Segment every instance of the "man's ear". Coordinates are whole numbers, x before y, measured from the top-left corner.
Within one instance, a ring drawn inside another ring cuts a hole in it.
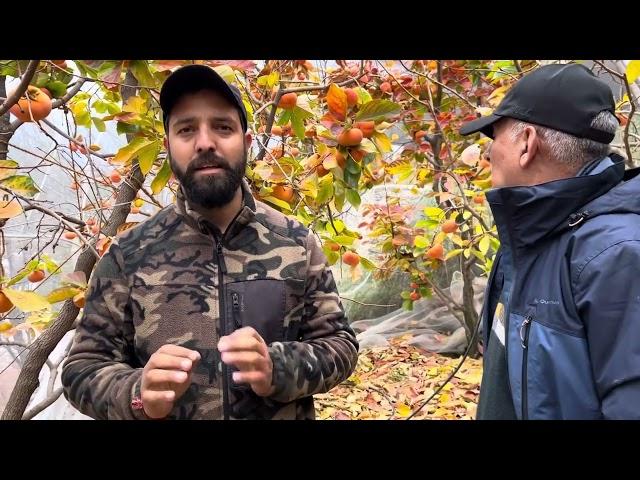
[[[169,145],[168,138],[166,135],[163,140],[165,150],[168,152],[169,148]]]
[[[524,130],[521,137],[521,143],[518,145],[522,148],[519,162],[522,169],[530,168],[539,152],[539,137],[536,129],[532,126],[528,125]]]
[[[246,132],[245,135],[245,149],[248,154],[248,152],[251,146],[252,140],[252,136],[250,132]]]

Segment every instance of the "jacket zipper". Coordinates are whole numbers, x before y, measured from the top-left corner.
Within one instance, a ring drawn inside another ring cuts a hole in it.
[[[528,420],[528,403],[527,380],[528,354],[528,345],[531,322],[533,317],[531,314],[528,314],[521,325],[520,332],[521,345],[523,350],[522,357],[522,376],[521,380],[522,384],[521,400],[522,410],[522,420]]]
[[[234,315],[234,319],[235,327],[237,328],[241,328],[241,323],[239,317],[240,307],[239,300],[239,296],[237,293],[233,293],[232,296],[232,302]]]
[[[221,336],[227,335],[226,328],[225,293],[224,282],[224,275],[227,271],[222,251],[222,244],[221,237],[215,234],[216,248],[216,259],[218,267],[219,299],[220,324]],[[222,371],[223,407],[223,413],[225,421],[229,419],[229,370],[226,364],[220,360]]]

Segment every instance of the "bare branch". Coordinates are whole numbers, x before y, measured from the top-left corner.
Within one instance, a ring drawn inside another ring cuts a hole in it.
[[[56,401],[61,395],[63,391],[63,387],[58,387],[54,392],[41,402],[28,411],[23,415],[22,420],[30,420],[38,414],[42,412]]]

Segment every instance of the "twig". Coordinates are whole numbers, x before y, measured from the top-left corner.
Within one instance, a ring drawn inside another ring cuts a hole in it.
[[[342,296],[339,297],[343,300],[347,300],[357,304],[365,306],[386,307],[400,307],[400,305],[388,304],[377,304],[365,303],[349,298]]]

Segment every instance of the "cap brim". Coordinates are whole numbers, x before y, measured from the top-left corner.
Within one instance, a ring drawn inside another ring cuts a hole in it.
[[[493,139],[493,124],[502,118],[500,115],[490,114],[466,123],[460,128],[459,133],[462,135],[468,135],[473,133],[480,132],[489,137]]]
[[[190,65],[180,68],[172,73],[163,84],[160,94],[160,105],[163,112],[166,117],[175,105],[179,98],[186,92],[191,92],[201,89],[209,89],[218,91],[226,96],[235,105],[237,100],[229,84],[213,69],[205,65]]]

